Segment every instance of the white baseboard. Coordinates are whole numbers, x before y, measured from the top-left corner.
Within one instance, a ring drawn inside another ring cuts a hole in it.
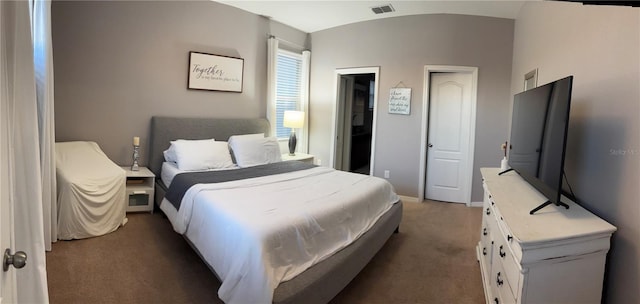
[[[481,201],[479,202],[471,202],[470,207],[483,207],[483,202]]]
[[[398,195],[400,199],[404,202],[408,202],[417,203],[419,202],[419,199],[417,197],[413,197],[409,196]],[[483,202],[481,201],[479,202],[470,202],[472,203],[469,205],[467,206],[472,207],[483,207]]]
[[[417,197],[413,197],[407,196],[398,195],[400,199],[404,202],[419,202],[418,198]]]

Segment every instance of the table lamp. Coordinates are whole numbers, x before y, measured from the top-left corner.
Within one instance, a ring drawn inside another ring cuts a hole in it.
[[[285,111],[284,114],[283,126],[286,127],[291,128],[291,133],[289,139],[289,155],[294,156],[295,154],[295,150],[297,141],[295,133],[295,128],[302,128],[304,125],[304,112],[300,111]]]

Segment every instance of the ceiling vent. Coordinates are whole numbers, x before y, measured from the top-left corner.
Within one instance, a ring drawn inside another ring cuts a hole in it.
[[[375,14],[379,14],[386,13],[394,12],[395,10],[391,4],[388,4],[386,5],[374,7],[371,7],[371,9]]]

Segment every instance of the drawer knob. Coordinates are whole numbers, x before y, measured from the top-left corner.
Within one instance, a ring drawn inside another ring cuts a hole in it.
[[[487,247],[483,247],[483,253],[482,251],[483,255],[487,256],[485,255],[487,255],[486,248]]]
[[[490,209],[491,208],[487,208],[486,211],[486,215],[490,215],[491,214]]]
[[[512,241],[513,240],[513,236],[509,235],[507,235],[507,239],[508,241]]]
[[[498,271],[497,276],[496,282],[498,285],[499,286],[503,285],[504,281],[500,278],[501,276],[501,272],[499,272]]]
[[[499,253],[500,257],[504,258],[506,255],[506,254],[503,249],[503,248],[502,244],[499,248]]]
[[[486,236],[487,234],[487,228],[483,228],[483,235]]]

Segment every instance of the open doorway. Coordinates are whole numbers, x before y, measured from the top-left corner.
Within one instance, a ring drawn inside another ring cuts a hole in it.
[[[335,169],[370,175],[373,171],[373,156],[375,137],[375,126],[377,91],[377,68],[362,68],[360,69],[338,70],[336,111],[334,116],[335,134],[333,165]]]

